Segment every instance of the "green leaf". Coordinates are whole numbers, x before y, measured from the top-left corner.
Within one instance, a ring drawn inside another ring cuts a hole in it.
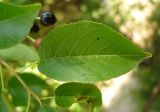
[[[11,4],[7,4],[0,2],[0,36],[0,49],[7,48],[15,45],[19,43],[26,38],[26,37],[30,30],[32,26],[34,20],[38,13],[40,8],[40,4],[28,5],[24,6],[20,6]]]
[[[84,21],[74,23],[58,27],[52,30],[49,34],[45,36],[40,47],[40,62],[38,67],[40,72],[57,80],[66,81],[94,82],[106,80],[119,76],[126,73],[138,65],[139,62],[145,58],[151,56],[134,45],[127,39],[119,33],[114,31],[108,27],[102,24],[94,22]]]
[[[21,4],[26,3],[24,2],[28,0],[13,0],[7,1],[9,0],[3,0],[5,3],[5,1],[10,3],[17,4]]]
[[[0,95],[0,112],[14,112],[13,109],[13,108],[6,97],[6,94],[5,96],[2,92]]]
[[[55,90],[55,94],[56,96],[55,98],[56,104],[62,107],[68,107],[72,105],[74,103],[80,102],[79,103],[87,102],[93,105],[93,107],[100,106],[102,103],[102,97],[101,93],[98,88],[94,85],[93,84],[81,83],[72,82],[68,83],[65,83],[61,85]]]
[[[57,112],[54,110],[50,107],[46,105],[44,105],[37,111],[40,112]]]
[[[13,78],[12,77],[8,83],[8,87],[9,93],[11,93],[13,101],[13,104],[17,106],[26,105],[27,105],[28,95],[26,91],[19,81],[14,77]],[[22,79],[32,91],[38,95],[40,95],[40,94],[42,90],[47,88],[48,86],[45,81],[41,79],[33,74],[29,73],[24,73],[20,75]]]
[[[39,59],[38,53],[33,49],[32,48],[22,44],[18,44],[18,45],[5,49],[0,49],[0,58],[5,60],[16,61],[21,62],[34,61],[38,61]]]

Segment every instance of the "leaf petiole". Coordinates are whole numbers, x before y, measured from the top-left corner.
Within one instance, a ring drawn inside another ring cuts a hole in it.
[[[31,96],[32,95],[28,94],[28,101],[27,105],[26,112],[29,112],[29,109],[31,101]]]
[[[31,42],[35,43],[35,38],[34,40],[31,36],[27,35],[27,37]]]
[[[40,99],[45,100],[51,99],[56,97],[54,96],[50,96],[48,97],[44,97]]]
[[[93,112],[94,107],[93,106],[90,102],[89,104],[89,112]]]
[[[4,83],[3,79],[2,68],[0,64],[0,72],[1,84],[2,94],[4,91]]]
[[[40,20],[40,17],[36,17],[36,20]]]

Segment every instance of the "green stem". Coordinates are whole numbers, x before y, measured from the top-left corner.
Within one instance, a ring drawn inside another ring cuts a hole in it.
[[[89,105],[89,112],[93,112],[93,106],[90,102]]]
[[[27,105],[26,112],[29,112],[30,102],[31,104],[31,97],[29,93],[28,96],[28,101]]]
[[[55,98],[54,96],[51,96],[42,98],[40,99],[45,100]]]
[[[27,65],[24,67],[19,71],[17,72],[22,73],[26,70],[26,69],[33,65],[38,63],[38,61],[32,63],[28,65]]]
[[[30,36],[28,34],[27,38],[33,42],[34,43],[35,43],[35,39],[34,39]]]
[[[2,94],[4,91],[4,80],[3,79],[2,68],[0,64],[0,71],[1,83],[1,88],[2,86],[1,90],[2,88]]]
[[[36,17],[36,20],[40,20],[40,17]]]
[[[27,92],[30,96],[33,96],[39,103],[41,107],[42,105],[42,104],[38,96],[31,91],[30,89],[20,77],[21,76],[16,75],[15,76],[19,81]]]
[[[42,104],[38,96],[32,92],[25,82],[24,82],[14,69],[4,61],[2,60],[0,60],[0,63],[10,70],[11,72],[12,70],[12,72],[17,79],[22,85],[28,94],[32,96],[39,102],[40,106],[42,106]]]

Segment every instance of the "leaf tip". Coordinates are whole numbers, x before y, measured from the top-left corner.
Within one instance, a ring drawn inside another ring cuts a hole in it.
[[[150,52],[144,52],[144,54],[145,58],[149,58],[153,56],[152,55]]]

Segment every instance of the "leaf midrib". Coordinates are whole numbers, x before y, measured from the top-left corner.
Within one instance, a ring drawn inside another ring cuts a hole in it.
[[[61,58],[70,57],[68,58],[77,57],[95,57],[93,56],[98,57],[110,57],[114,56],[121,57],[150,57],[150,55],[149,54],[139,55],[118,55],[112,54],[114,55],[85,55],[81,56],[83,55],[75,56],[66,56],[54,57],[44,58],[46,57],[41,57],[41,59],[52,59]]]

